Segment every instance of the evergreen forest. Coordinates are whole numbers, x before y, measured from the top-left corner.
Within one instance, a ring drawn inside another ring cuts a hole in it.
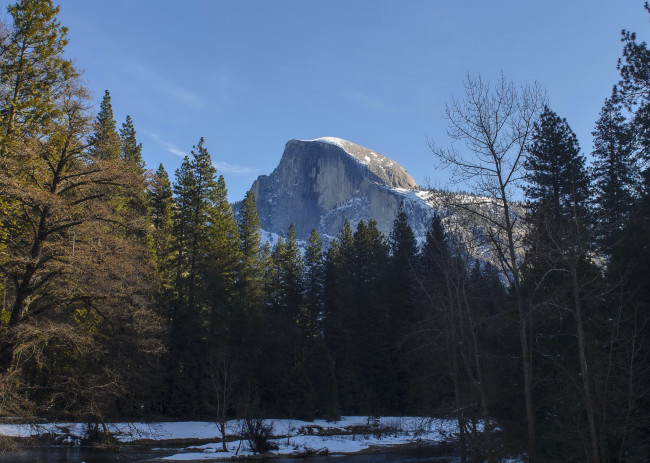
[[[630,31],[623,31],[620,76],[593,126],[593,151],[581,149],[568,121],[556,114],[538,87],[517,87],[503,79],[493,86],[472,75],[467,79],[465,100],[452,102],[447,108],[451,136],[468,147],[462,154],[432,145],[432,166],[436,158],[475,188],[472,202],[452,204],[431,221],[425,239],[418,243],[401,208],[390,234],[384,237],[373,220],[345,224],[327,247],[314,230],[305,246],[297,240],[292,227],[272,245],[263,242],[254,194],[250,190],[235,211],[202,137],[172,176],[163,166],[145,167],[133,119],[115,122],[109,90],[95,109],[77,70],[65,54],[67,30],[57,19],[59,8],[49,0],[19,0],[7,8],[12,21],[0,34],[0,418],[81,421],[102,434],[103,423],[119,420],[199,419],[220,422],[233,417],[312,419],[356,415],[405,415],[449,417],[459,421],[462,459],[498,462],[506,447],[526,454],[530,461],[650,461],[650,93],[650,49]],[[487,231],[462,240],[449,224],[455,209],[491,225]],[[477,248],[490,250],[491,259],[477,258]],[[489,214],[478,203],[490,203]]]

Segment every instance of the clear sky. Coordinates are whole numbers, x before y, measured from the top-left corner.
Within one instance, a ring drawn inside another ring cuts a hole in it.
[[[172,177],[184,156],[202,136],[219,172],[225,176],[231,201],[240,200],[258,174],[269,174],[279,162],[287,140],[337,136],[365,146],[396,160],[422,185],[427,177],[434,186],[445,186],[446,176],[438,171],[427,146],[427,138],[446,146],[444,105],[462,92],[462,82],[469,71],[494,81],[501,71],[518,85],[538,81],[547,91],[551,107],[573,127],[586,154],[592,150],[591,132],[603,102],[618,79],[616,63],[621,54],[620,30],[624,28],[637,32],[644,41],[650,37],[650,25],[641,0],[512,0],[506,1],[380,0],[204,0],[62,0],[60,20],[69,30],[68,56],[74,58],[98,104],[106,88],[110,91],[118,126],[128,113],[133,119],[147,166],[155,170],[161,161]]]

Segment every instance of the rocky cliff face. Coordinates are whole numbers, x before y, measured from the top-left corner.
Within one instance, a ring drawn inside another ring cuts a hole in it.
[[[378,228],[387,235],[391,231],[400,202],[404,202],[410,223],[417,235],[423,236],[434,210],[419,197],[417,183],[400,165],[376,152],[342,139],[329,137],[309,141],[292,140],[287,143],[280,163],[270,176],[259,176],[252,187],[257,199],[258,211],[263,229],[284,236],[293,222],[298,239],[306,240],[314,227],[325,241],[335,237],[346,219],[354,226],[361,220],[375,219],[378,223]]]

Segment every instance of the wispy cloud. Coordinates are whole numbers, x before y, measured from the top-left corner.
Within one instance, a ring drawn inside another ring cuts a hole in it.
[[[217,169],[219,173],[238,175],[253,176],[259,173],[258,169],[253,167],[233,164],[221,161],[213,161],[213,166]],[[182,150],[175,145],[162,139],[158,133],[146,131],[145,132],[156,144],[164,149],[168,152],[177,156],[182,157],[189,156],[189,153]]]
[[[343,95],[346,99],[350,100],[355,103],[360,105],[367,109],[372,111],[385,112],[390,111],[390,107],[384,102],[377,98],[372,97],[356,90],[350,89],[343,91]]]
[[[151,132],[146,132],[146,134],[150,136],[157,144],[168,152],[177,156],[182,157],[189,156],[189,153],[182,150],[172,143],[163,140],[157,133]]]
[[[256,168],[245,166],[235,165],[225,162],[216,161],[212,163],[219,172],[232,174],[239,175],[255,175],[259,172]]]
[[[203,99],[196,93],[181,85],[166,78],[158,71],[148,64],[141,60],[132,59],[128,71],[133,77],[145,82],[148,87],[156,90],[167,97],[177,101],[191,109],[200,109],[203,105]]]
[[[208,66],[198,74],[187,68],[173,64],[153,61],[150,57],[141,56],[120,48],[113,40],[98,39],[93,42],[93,47],[100,51],[95,55],[101,58],[101,65],[99,65],[100,58],[95,59],[97,68],[104,68],[107,63],[113,63],[111,68],[114,74],[108,77],[118,80],[123,94],[130,94],[145,102],[152,108],[173,105],[182,105],[183,108],[196,111],[205,109],[214,105],[229,106],[233,103],[233,96],[240,91],[244,81],[241,77],[228,68],[216,68]]]

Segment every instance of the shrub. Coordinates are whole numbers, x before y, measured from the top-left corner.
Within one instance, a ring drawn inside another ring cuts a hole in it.
[[[266,423],[265,420],[258,418],[245,418],[242,423],[242,434],[249,444],[250,448],[255,454],[262,453],[272,450],[277,450],[278,446],[270,442],[270,439],[272,435],[273,427],[273,423]]]

